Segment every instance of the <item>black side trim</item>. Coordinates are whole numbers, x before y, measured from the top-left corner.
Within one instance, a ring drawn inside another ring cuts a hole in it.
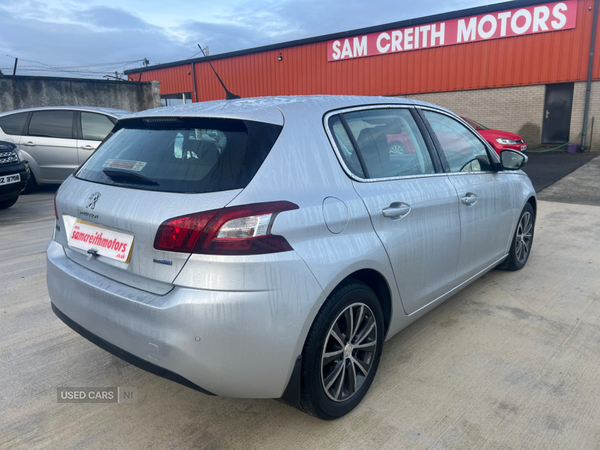
[[[436,173],[445,173],[445,171],[438,152],[429,132],[421,111],[419,108],[411,108],[411,113],[418,127],[425,142]]]
[[[510,260],[509,256],[506,256],[504,260],[495,267],[495,269],[504,270],[508,268]],[[512,245],[512,240],[511,242],[511,247]]]
[[[280,400],[289,405],[295,407],[300,403],[301,395],[301,376],[302,358],[301,354],[296,360],[293,371],[287,386]]]
[[[51,302],[51,307],[56,316],[72,329],[83,337],[104,350],[143,370],[198,391],[207,395],[216,395],[200,387],[183,377],[173,372],[153,364],[125,351],[90,332],[72,320],[63,313]]]

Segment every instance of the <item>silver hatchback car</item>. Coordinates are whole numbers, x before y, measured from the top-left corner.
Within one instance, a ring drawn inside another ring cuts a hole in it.
[[[26,191],[30,191],[40,184],[54,184],[61,183],[79,167],[93,152],[112,129],[118,118],[131,113],[127,111],[116,109],[92,107],[38,107],[0,113],[0,140],[14,143],[19,149],[21,159],[28,161],[31,172]]]
[[[335,419],[354,409],[368,391],[378,367],[383,342],[488,271],[498,266],[514,270],[524,267],[531,250],[537,200],[529,178],[520,169],[528,157],[512,150],[498,154],[459,116],[431,104],[396,98],[312,96],[219,101],[146,111],[119,120],[112,135],[77,172],[61,186],[55,199],[56,229],[47,249],[47,282],[54,312],[69,326],[99,346],[140,367],[206,393],[232,397],[279,398],[321,419]]]

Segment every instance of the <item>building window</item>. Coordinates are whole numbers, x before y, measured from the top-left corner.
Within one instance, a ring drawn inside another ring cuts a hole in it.
[[[188,92],[189,93],[183,93],[164,95],[161,96],[161,106],[171,106],[192,103],[192,94]]]

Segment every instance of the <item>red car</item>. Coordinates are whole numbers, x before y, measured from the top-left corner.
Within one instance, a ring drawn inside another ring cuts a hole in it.
[[[504,131],[490,129],[472,120],[462,117],[465,121],[475,129],[487,142],[491,144],[495,151],[499,154],[501,150],[510,149],[520,151],[527,151],[527,146],[522,137],[516,134]]]

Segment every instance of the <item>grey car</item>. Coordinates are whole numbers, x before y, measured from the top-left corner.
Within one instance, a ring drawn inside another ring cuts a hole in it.
[[[322,419],[334,419],[352,411],[366,394],[378,368],[383,342],[491,269],[500,266],[514,271],[524,266],[531,252],[537,199],[529,177],[519,169],[528,158],[519,152],[504,151],[500,156],[460,117],[435,105],[404,99],[376,97],[311,96],[245,99],[194,104],[138,113],[118,121],[113,134],[59,190],[55,199],[56,229],[47,249],[47,283],[54,313],[70,327],[101,347],[138,366],[208,394],[231,397],[278,398]]]
[[[29,162],[31,173],[27,190],[32,190],[38,184],[53,184],[62,183],[80,165],[88,158],[112,129],[119,118],[131,112],[117,109],[90,107],[40,107],[0,113],[0,140],[14,143],[19,149],[21,159]]]

